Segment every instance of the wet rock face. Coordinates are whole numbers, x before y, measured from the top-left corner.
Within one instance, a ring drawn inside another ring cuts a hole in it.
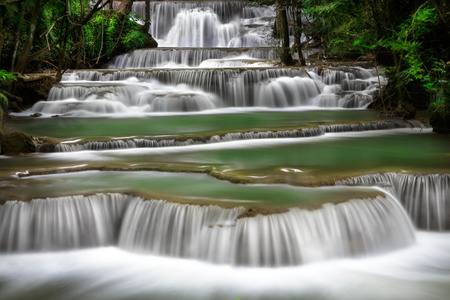
[[[25,153],[29,153],[36,152],[36,146],[34,142],[33,137],[25,133],[19,132],[15,132],[7,134],[0,133],[0,154],[7,155],[16,155]]]

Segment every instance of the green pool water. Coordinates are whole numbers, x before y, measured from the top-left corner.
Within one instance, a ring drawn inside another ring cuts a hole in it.
[[[233,184],[227,181],[218,180],[205,174],[174,173],[160,172],[111,172],[89,171],[64,174],[37,176],[20,179],[10,180],[11,187],[3,189],[1,201],[12,200],[29,200],[33,198],[52,197],[81,194],[89,194],[109,192],[136,193],[148,198],[163,199],[192,203],[214,203],[229,206],[243,205],[248,206],[277,206],[281,207],[306,206],[328,202],[338,202],[352,199],[369,197],[381,193],[373,188],[355,188],[342,186],[318,188],[296,187],[288,185],[265,185],[261,184],[255,185]]]
[[[450,169],[450,139],[446,136],[434,134],[430,130],[408,129],[329,134],[318,137],[290,139],[255,140],[180,147],[160,148],[145,148],[117,150],[38,154],[25,157],[5,157],[0,159],[1,169],[0,175],[9,176],[17,172],[40,172],[44,171],[58,172],[80,168],[101,168],[120,169],[137,168],[142,169],[159,167],[165,170],[180,171],[180,165],[193,170],[211,170],[226,176],[233,176],[237,174],[262,182],[268,178],[277,178],[278,182],[301,184],[307,181],[320,181],[321,176],[343,177],[383,171],[410,172],[432,172],[447,173]]]
[[[312,126],[323,123],[336,123],[350,121],[369,121],[377,119],[377,112],[366,110],[307,110],[309,111],[277,112],[263,112],[245,113],[202,115],[155,116],[146,118],[108,119],[90,118],[86,119],[64,118],[52,118],[48,119],[34,118],[20,118],[7,121],[7,131],[23,131],[35,136],[46,136],[65,139],[78,138],[92,139],[116,137],[139,136],[176,135],[201,134],[209,134],[217,132],[256,130],[264,130],[295,127]]]

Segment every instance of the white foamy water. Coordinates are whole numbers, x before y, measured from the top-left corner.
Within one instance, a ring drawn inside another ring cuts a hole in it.
[[[450,235],[446,233],[429,233],[419,232],[417,244],[409,248],[378,257],[359,259],[345,259],[294,267],[276,268],[252,268],[217,265],[190,260],[129,253],[113,247],[53,253],[0,255],[0,299],[96,299],[100,300],[121,299],[201,299],[209,300],[242,299],[344,299],[379,300],[383,299],[416,300],[428,299],[439,300],[446,299],[450,290]]]

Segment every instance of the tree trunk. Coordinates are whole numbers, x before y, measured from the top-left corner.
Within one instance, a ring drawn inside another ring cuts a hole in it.
[[[14,48],[11,61],[11,72],[14,71],[17,54],[20,41],[21,30],[20,29],[22,22],[22,20],[24,20],[25,11],[22,8],[22,6],[20,6],[21,12],[21,14],[17,25],[18,29],[14,34],[15,38],[14,43]]]
[[[297,47],[297,51],[299,58],[299,62],[300,66],[306,66],[305,58],[303,56],[302,51],[301,38],[303,30],[302,23],[302,14],[303,0],[297,0],[295,4],[295,14],[296,24],[294,32],[294,41]]]
[[[150,0],[145,0],[145,19],[144,32],[148,33],[150,28]]]
[[[17,65],[15,66],[14,71],[16,71],[21,72],[25,67],[28,61],[28,57],[31,51],[33,45],[34,37],[35,32],[38,24],[41,0],[35,0],[30,20],[30,24],[28,36],[27,40],[21,53],[18,59]]]
[[[108,0],[104,3],[103,0],[98,0],[92,7],[92,9],[88,15],[78,24],[73,24],[68,32],[68,36],[72,34],[82,26],[88,23],[96,13],[102,9],[108,4],[109,4],[111,0]],[[14,68],[17,70],[21,70],[31,61],[38,59],[47,53],[52,50],[64,40],[64,37],[60,37],[60,38],[51,44],[31,55],[27,56],[24,62],[19,66],[19,64]]]
[[[277,30],[282,43],[281,63],[285,65],[292,65],[292,57],[290,53],[289,29],[288,26],[287,14],[285,5],[283,5],[281,1],[276,1],[277,15]]]
[[[134,0],[122,0],[120,5],[119,6],[117,10],[118,11],[126,15],[130,13],[132,10],[132,8]]]
[[[1,62],[1,57],[3,45],[4,44],[3,27],[3,18],[0,18],[0,60]]]
[[[58,63],[58,67],[56,77],[56,81],[60,81],[62,77],[62,71],[64,63],[64,59],[66,55],[66,49],[68,37],[69,24],[69,20],[67,19],[63,19],[64,36],[64,40],[63,41],[61,46],[60,44]],[[68,7],[68,3],[66,1],[65,12],[67,12]]]

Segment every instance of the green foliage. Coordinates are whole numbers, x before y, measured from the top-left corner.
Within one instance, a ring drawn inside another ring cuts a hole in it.
[[[443,17],[446,7],[445,1],[407,0],[390,1],[386,0],[375,1],[371,0],[304,0],[305,11],[317,21],[316,30],[320,30],[323,39],[328,47],[327,53],[331,54],[346,55],[373,53],[379,62],[385,65],[385,70],[389,78],[387,100],[394,106],[406,101],[421,106],[427,105],[429,94],[441,93],[444,79],[449,77],[445,62],[449,60],[449,48],[442,38],[443,30],[447,31]]]
[[[10,4],[2,3],[0,5],[0,18],[2,18],[8,15],[11,16],[16,15],[19,9],[19,5],[16,1],[16,3],[8,3]]]
[[[307,14],[313,17],[320,25],[320,30],[328,45],[330,54],[355,53],[362,53],[373,50],[376,46],[376,36],[370,12],[367,8],[367,1],[354,1],[344,0],[340,1],[332,0],[327,1],[311,0],[304,0],[304,6]]]
[[[130,15],[125,16],[113,10],[104,10],[95,16],[88,24],[84,26],[84,36],[87,47],[88,57],[92,60],[105,57],[105,58],[109,59],[113,56],[130,50],[138,48],[143,46],[148,34],[143,32],[142,26],[133,21],[134,17]]]
[[[429,8],[422,6],[408,19],[401,23],[396,34],[385,39],[378,41],[378,44],[390,50],[394,53],[398,54],[400,61],[396,64],[404,66],[394,75],[398,77],[397,82],[405,85],[416,80],[422,82],[423,86],[429,90],[434,92],[437,90],[436,86],[436,82],[441,74],[445,73],[444,66],[436,58],[428,56],[422,45],[421,41],[427,33],[429,33],[433,24],[437,22],[437,15],[434,8]],[[426,68],[427,65],[432,65],[431,69]]]
[[[137,17],[132,15],[126,16],[120,15],[115,11],[102,9],[94,14],[91,20],[84,27],[86,17],[90,15],[93,7],[90,0],[70,0],[66,1],[54,0],[41,1],[38,11],[39,15],[31,53],[36,53],[43,49],[48,49],[44,56],[37,57],[41,61],[29,64],[29,71],[38,68],[59,66],[60,52],[62,56],[62,68],[91,67],[97,63],[102,63],[109,59],[113,56],[143,46],[150,36],[142,30],[142,26],[133,21]],[[36,5],[36,0],[23,0],[10,4],[0,3],[0,17],[3,17],[3,34],[4,42],[0,60],[0,68],[10,70],[17,66],[19,57],[25,48],[29,33],[31,16]]]
[[[0,70],[0,84],[3,83],[8,83],[12,81],[14,81],[18,78],[16,76],[12,74],[7,72],[4,70]]]
[[[431,103],[429,108],[430,114],[431,116],[435,115],[442,119],[450,120],[450,101],[449,101],[443,97],[436,101]]]

